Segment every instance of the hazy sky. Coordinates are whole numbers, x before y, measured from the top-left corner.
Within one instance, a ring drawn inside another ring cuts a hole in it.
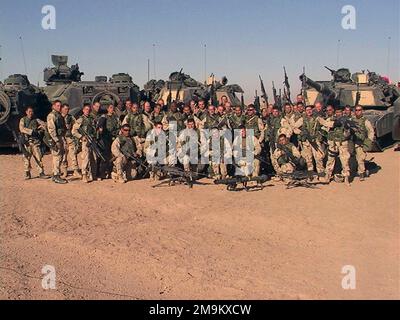
[[[300,85],[298,78],[304,65],[309,77],[317,80],[330,79],[330,74],[322,66],[337,67],[337,46],[340,38],[339,66],[349,67],[353,72],[365,69],[374,70],[383,75],[389,74],[392,80],[399,80],[399,0],[326,1],[306,0],[301,1],[279,0],[264,1],[206,0],[116,0],[112,1],[98,0],[45,0],[0,0],[0,43],[1,47],[0,76],[1,80],[11,73],[25,73],[20,39],[22,35],[28,75],[32,83],[42,82],[44,68],[50,64],[50,54],[56,53],[69,55],[69,63],[79,63],[85,80],[92,80],[97,75],[111,75],[118,72],[129,72],[140,88],[147,80],[147,59],[151,60],[151,79],[154,75],[153,54],[153,44],[156,44],[155,65],[157,78],[166,79],[170,73],[183,67],[185,72],[200,81],[204,80],[204,44],[207,44],[207,74],[212,72],[218,77],[227,76],[229,82],[241,84],[246,93],[246,100],[253,99],[255,89],[259,90],[258,75],[262,76],[270,94],[272,80],[281,88],[283,80],[282,66],[286,66],[291,83],[293,96],[299,91]],[[55,5],[57,30],[42,30],[42,5]],[[341,25],[342,15],[341,10],[344,5],[353,5],[356,9],[356,30],[344,30]]]

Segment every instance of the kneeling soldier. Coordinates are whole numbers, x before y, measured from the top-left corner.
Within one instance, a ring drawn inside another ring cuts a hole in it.
[[[281,134],[278,139],[278,144],[272,156],[272,162],[275,168],[277,168],[276,172],[278,176],[273,179],[276,181],[282,180],[279,178],[279,174],[286,173],[293,173],[296,169],[298,162],[301,158],[301,155],[297,148],[291,143],[289,143],[288,139],[285,134]]]
[[[130,125],[126,124],[121,127],[120,135],[113,141],[111,146],[111,150],[113,158],[113,162],[114,166],[116,172],[112,172],[111,176],[114,182],[124,183],[128,180],[126,179],[127,173],[131,159],[129,159],[129,154],[140,158],[140,154],[138,154],[139,146],[138,147],[139,140],[136,144],[130,136],[131,134],[131,130]]]

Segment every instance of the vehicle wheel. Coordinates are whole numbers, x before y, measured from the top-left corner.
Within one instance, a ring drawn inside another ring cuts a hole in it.
[[[0,125],[6,123],[10,115],[11,109],[11,102],[9,98],[4,92],[0,92]]]

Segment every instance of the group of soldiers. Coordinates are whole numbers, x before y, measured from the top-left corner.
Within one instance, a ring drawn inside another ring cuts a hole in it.
[[[359,105],[353,107],[347,106],[342,110],[318,102],[314,105],[305,105],[303,97],[298,95],[295,103],[288,103],[281,107],[266,104],[258,111],[252,103],[245,108],[231,105],[226,96],[222,96],[217,106],[209,105],[203,100],[186,103],[171,102],[167,107],[162,99],[155,103],[145,102],[140,105],[129,100],[125,102],[124,110],[117,109],[110,104],[104,114],[99,103],[85,104],[79,117],[72,116],[68,105],[55,100],[46,123],[36,118],[29,106],[19,125],[20,132],[24,137],[28,154],[24,154],[25,178],[31,179],[31,158],[37,163],[40,178],[46,178],[42,160],[42,138],[51,149],[53,169],[52,180],[56,183],[67,184],[68,168],[72,169],[74,177],[86,183],[96,180],[111,178],[116,182],[125,183],[130,179],[139,177],[140,167],[149,168],[141,177],[149,176],[154,179],[163,178],[154,168],[159,165],[181,167],[183,171],[192,171],[196,167],[196,172],[215,179],[223,179],[229,176],[243,175],[253,177],[270,173],[276,181],[282,180],[283,176],[301,170],[308,171],[311,179],[321,183],[329,183],[333,179],[350,184],[350,158],[356,159],[359,179],[364,180],[368,174],[365,167],[366,154],[371,148],[374,141],[374,131],[370,121],[363,116],[363,108]],[[161,160],[154,142],[166,136],[166,151],[176,150]],[[205,166],[201,163],[192,163],[189,154],[194,147],[198,155],[209,160]],[[196,141],[188,150],[188,138],[195,133]],[[217,153],[211,140],[219,140]],[[171,136],[176,140],[176,149],[171,147]],[[252,154],[250,164],[247,155]],[[78,163],[78,154],[82,159]]]

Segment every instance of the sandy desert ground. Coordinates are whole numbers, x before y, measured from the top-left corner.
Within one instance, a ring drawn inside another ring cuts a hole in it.
[[[197,185],[191,190],[185,186],[154,188],[149,180],[135,181],[121,186],[107,180],[86,185],[77,180],[65,185],[55,185],[49,180],[24,181],[22,177],[23,164],[20,155],[0,155],[1,198],[0,298],[5,299],[359,299],[400,299],[399,256],[400,252],[399,213],[399,177],[400,155],[392,150],[370,155],[381,169],[364,182],[354,181],[351,187],[335,183],[315,189],[300,188],[289,190],[281,183],[268,183],[264,190],[256,192],[230,192],[205,180],[209,185]],[[56,290],[43,290],[41,283],[41,270],[44,265],[53,265],[56,270]],[[342,289],[342,268],[345,264],[356,267],[356,290]],[[45,157],[46,168],[50,168],[50,156]]]

